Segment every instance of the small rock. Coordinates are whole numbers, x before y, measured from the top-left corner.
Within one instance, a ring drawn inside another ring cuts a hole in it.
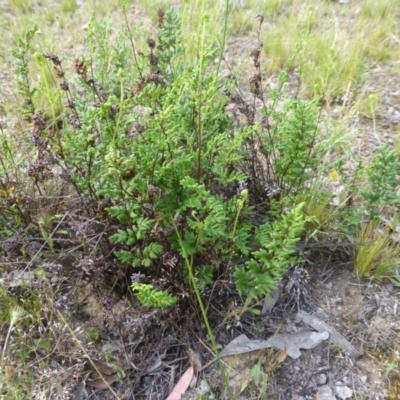
[[[342,379],[342,380],[337,382],[338,385],[347,386],[351,385],[351,381],[349,377],[347,376]]]
[[[318,309],[315,315],[318,319],[326,321],[329,317],[327,313],[322,309]],[[328,283],[330,284],[326,284],[326,287],[331,286],[328,288],[332,288],[332,282]]]
[[[33,285],[33,283],[35,279],[35,273],[32,271],[27,271],[13,270],[10,275],[14,276],[14,280],[9,283],[9,287],[17,287],[29,285]]]
[[[398,124],[400,121],[400,112],[392,108],[383,116],[391,123],[394,124]]]
[[[102,346],[102,352],[110,354],[115,351],[117,351],[119,350],[117,346],[110,343],[107,343]]]
[[[201,380],[200,383],[199,388],[199,392],[201,395],[205,395],[209,393],[210,392],[210,388],[208,383],[204,380]]]
[[[327,386],[322,386],[318,388],[318,390],[316,394],[315,400],[336,400],[335,396],[332,391],[332,390],[329,386],[325,385]]]
[[[317,385],[325,385],[327,381],[327,376],[324,374],[319,374],[318,376],[317,374],[316,381]]]
[[[349,387],[339,384],[338,383],[335,387],[336,393],[339,397],[340,399],[345,400],[351,397],[353,393],[351,389]]]

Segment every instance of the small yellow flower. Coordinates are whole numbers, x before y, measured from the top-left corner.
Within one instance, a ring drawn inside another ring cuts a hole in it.
[[[4,197],[12,197],[14,194],[15,189],[14,186],[9,187],[8,189],[1,191],[1,196]]]
[[[369,97],[370,100],[374,100],[376,97],[376,95],[374,94],[370,94]]]
[[[330,179],[335,180],[337,180],[339,178],[339,174],[335,171],[334,170],[330,172],[329,175]]]

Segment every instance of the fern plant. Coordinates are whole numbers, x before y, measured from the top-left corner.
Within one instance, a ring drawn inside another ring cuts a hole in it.
[[[183,45],[179,17],[173,10],[159,14],[159,39],[147,39],[148,51],[140,54],[134,48],[130,27],[118,34],[118,45],[113,44],[108,37],[108,27],[92,17],[89,25],[87,42],[90,56],[81,56],[75,63],[76,83],[69,84],[59,59],[53,55],[44,56],[54,65],[66,103],[62,138],[49,141],[43,150],[57,155],[58,163],[85,203],[96,211],[103,207],[116,228],[109,238],[115,246],[115,256],[121,261],[141,270],[148,279],[132,286],[141,302],[149,306],[165,306],[173,304],[182,289],[190,293],[211,283],[222,276],[230,277],[234,271],[238,292],[252,299],[265,294],[295,258],[295,244],[303,233],[302,207],[291,203],[289,196],[280,200],[293,209],[288,215],[260,213],[257,208],[261,202],[255,198],[254,181],[262,187],[266,182],[255,172],[264,168],[264,160],[253,156],[257,138],[263,142],[262,153],[269,153],[268,160],[273,162],[274,174],[287,193],[296,193],[309,178],[308,171],[316,166],[314,147],[317,120],[314,103],[290,100],[282,113],[271,107],[267,112],[277,121],[264,132],[265,124],[255,124],[253,107],[231,92],[236,89],[233,78],[222,82],[213,69],[217,46],[203,40],[197,57],[193,57]],[[167,283],[169,294],[151,285],[155,277]],[[246,117],[244,123],[226,107],[233,104]],[[266,210],[271,207],[271,200],[262,188]]]
[[[263,141],[265,150],[273,157],[273,178],[283,194],[293,194],[301,192],[305,186],[316,174],[317,166],[321,164],[321,160],[322,150],[317,139],[319,122],[318,119],[318,112],[314,101],[293,98],[286,101],[282,110],[278,110],[275,103],[265,110],[265,114],[274,120],[275,124],[269,127],[267,131],[263,135]]]
[[[368,185],[365,190],[361,190],[360,194],[367,204],[367,207],[372,217],[376,218],[379,214],[382,208],[389,205],[392,206],[400,206],[399,191],[399,185],[398,178],[400,174],[400,156],[388,144],[384,144],[379,148],[378,153],[372,160],[370,166],[366,169],[366,174]]]
[[[237,267],[234,272],[237,290],[241,294],[245,294],[251,299],[257,298],[271,292],[275,287],[275,283],[288,268],[298,260],[296,256],[296,244],[300,239],[301,235],[304,230],[304,226],[307,221],[302,210],[304,204],[300,203],[287,214],[276,220],[272,224],[268,222],[260,226],[256,234],[256,238],[260,246],[258,250],[252,252],[250,260],[246,261],[245,267]]]
[[[177,298],[172,295],[166,291],[160,290],[156,290],[152,285],[136,282],[132,284],[132,288],[136,295],[139,300],[143,305],[151,307],[158,308],[168,307],[173,305],[177,302]]]
[[[173,279],[175,288],[181,280],[191,292],[188,276],[188,265],[192,266],[197,284],[202,287],[224,272],[230,273],[231,265],[252,254],[254,260],[263,256],[256,247],[265,245],[265,241],[256,235],[259,245],[255,244],[255,229],[246,216],[253,214],[247,191],[238,189],[248,178],[247,171],[239,167],[243,160],[245,144],[257,129],[251,123],[235,129],[234,120],[226,108],[231,97],[220,90],[220,80],[209,69],[215,55],[213,44],[203,47],[199,57],[190,62],[185,60],[185,50],[182,45],[179,17],[171,10],[163,16],[158,43],[148,38],[149,52],[140,58],[130,77],[135,84],[128,84],[126,51],[120,50],[119,72],[108,71],[120,82],[109,87],[111,93],[102,95],[99,90],[106,65],[101,48],[107,47],[104,28],[91,21],[91,34],[92,52],[101,52],[96,59],[100,65],[90,65],[85,59],[79,63],[81,83],[96,100],[94,104],[83,98],[75,101],[79,126],[67,135],[66,143],[69,150],[66,162],[73,167],[75,181],[84,194],[96,199],[109,198],[114,204],[107,208],[109,214],[121,223],[120,229],[110,238],[118,247],[114,254],[123,262],[129,263],[135,268],[148,268],[149,274]],[[292,213],[282,219],[283,228],[275,222],[276,229],[288,228],[287,237],[272,237],[272,241],[282,241],[275,251],[276,264],[272,261],[257,274],[251,260],[242,271],[235,272],[239,292],[253,297],[266,293],[272,286],[261,281],[275,281],[290,263],[289,250],[292,241],[300,239],[300,208],[296,208],[295,224],[290,226]],[[283,131],[289,129],[293,143],[290,152],[288,146],[279,148],[281,158],[293,163],[294,152],[301,148],[304,159],[316,122],[310,117],[313,107],[294,102],[285,115],[293,113],[293,117],[276,132],[276,137],[284,143]],[[290,173],[277,163],[277,170],[294,186],[304,165],[290,165]],[[250,271],[258,285],[245,286],[243,276]],[[136,285],[141,302],[153,289]],[[99,77],[88,78],[88,70],[99,71]],[[300,146],[300,139],[293,138],[299,128],[298,137],[307,142]]]
[[[12,51],[12,55],[16,60],[16,73],[18,77],[17,84],[19,94],[23,99],[23,104],[19,112],[26,118],[30,119],[34,113],[35,110],[32,98],[36,90],[31,84],[29,77],[28,58],[28,53],[34,36],[38,30],[36,24],[33,28],[26,32],[24,39],[19,39],[17,43],[17,49]]]

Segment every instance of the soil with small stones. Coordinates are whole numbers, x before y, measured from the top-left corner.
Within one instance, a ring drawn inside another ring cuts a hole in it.
[[[206,382],[216,398],[226,398],[226,385],[216,365],[195,299],[190,296],[181,300],[179,306],[168,310],[149,310],[140,306],[128,290],[131,276],[111,255],[112,248],[104,249],[102,258],[85,258],[80,248],[83,235],[88,238],[88,245],[92,246],[110,227],[98,222],[95,210],[92,215],[81,216],[79,212],[70,213],[69,223],[74,220],[80,231],[58,241],[59,254],[49,256],[45,253],[37,260],[32,260],[44,243],[40,238],[17,236],[14,242],[1,242],[2,256],[0,262],[2,285],[8,285],[10,295],[23,299],[23,292],[31,287],[53,292],[55,297],[46,306],[55,310],[47,339],[52,351],[38,350],[29,363],[41,384],[51,387],[53,399],[109,399],[118,397],[122,399],[165,399],[190,364],[211,365],[197,373],[197,389]],[[350,249],[334,249],[327,242],[326,247],[308,249],[309,263],[300,267],[307,271],[306,276],[299,276],[295,268],[290,269],[279,284],[279,297],[274,307],[268,313],[257,315],[248,312],[240,316],[241,300],[235,293],[232,282],[221,280],[209,293],[202,293],[218,346],[223,347],[243,332],[251,339],[267,339],[277,333],[290,333],[309,328],[295,320],[300,309],[317,316],[340,333],[358,349],[363,349],[363,355],[356,359],[329,339],[311,350],[303,350],[299,359],[286,359],[268,372],[268,385],[263,394],[251,385],[235,398],[242,399],[260,398],[286,400],[329,400],[350,398],[372,400],[400,400],[400,335],[399,314],[400,290],[387,281],[359,280],[352,270]],[[380,143],[395,143],[400,119],[399,74],[389,67],[380,66],[369,72],[360,91],[367,94],[379,93],[383,100],[377,111],[377,126],[374,132],[372,121],[364,116],[353,118],[347,126],[357,137],[353,144],[366,159],[372,156]],[[9,69],[2,66],[0,70],[0,88],[2,95],[0,106],[0,132],[19,126],[8,113],[10,104],[15,104]],[[238,60],[251,49],[252,38],[236,38],[228,42],[228,62]],[[18,273],[27,273],[44,269],[45,276],[25,275],[26,289],[20,289]],[[243,357],[243,365],[235,366],[243,373],[257,361]],[[29,248],[26,243],[39,243],[32,252],[21,256],[21,248]],[[277,352],[269,352],[263,365],[268,369]],[[9,360],[18,375],[24,373],[20,366]],[[62,326],[60,315],[67,320],[71,332]],[[192,388],[186,398],[200,398]],[[48,358],[46,370],[38,358]],[[333,106],[328,112],[334,117],[337,110]],[[76,199],[68,199],[69,208]],[[97,374],[99,369],[107,384]],[[42,310],[47,319],[49,310]],[[0,337],[4,342],[5,330]]]

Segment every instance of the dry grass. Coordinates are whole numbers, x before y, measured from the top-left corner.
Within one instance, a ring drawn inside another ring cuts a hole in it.
[[[387,276],[391,276],[398,267],[399,252],[398,245],[392,241],[388,230],[381,230],[378,222],[372,221],[359,228],[356,238],[356,242],[354,262],[354,269],[361,278],[366,277],[375,278],[379,278]]]

